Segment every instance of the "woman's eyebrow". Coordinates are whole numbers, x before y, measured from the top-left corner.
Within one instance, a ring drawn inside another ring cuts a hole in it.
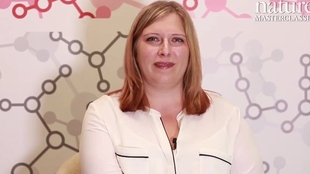
[[[145,37],[143,36],[153,35],[159,35],[159,33],[147,33],[142,36]]]
[[[171,34],[174,36],[179,36],[186,37],[184,34]]]
[[[179,33],[174,33],[176,34],[172,34],[172,36],[179,36],[186,37],[185,34]],[[142,36],[144,37],[150,35],[161,35],[158,33],[147,33]]]

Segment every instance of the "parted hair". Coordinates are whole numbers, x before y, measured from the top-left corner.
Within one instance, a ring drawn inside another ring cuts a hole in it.
[[[201,58],[197,35],[195,29],[192,19],[184,8],[178,3],[174,1],[155,1],[142,9],[135,18],[129,32],[126,43],[124,55],[124,69],[125,75],[124,84],[121,89],[108,93],[108,95],[120,92],[119,103],[120,101],[120,108],[123,112],[141,110],[146,111],[149,106],[148,100],[144,90],[143,80],[141,76],[139,68],[136,61],[136,45],[137,41],[144,29],[160,18],[171,13],[176,13],[181,19],[189,47],[189,62],[183,78],[183,107],[186,113],[190,115],[199,115],[205,112],[210,105],[210,100],[207,94],[202,88],[202,79]]]

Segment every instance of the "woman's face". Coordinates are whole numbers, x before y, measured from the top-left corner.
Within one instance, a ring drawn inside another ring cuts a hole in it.
[[[145,82],[153,86],[158,85],[169,87],[177,85],[182,85],[183,76],[188,64],[189,54],[189,50],[185,34],[180,17],[176,13],[172,13],[159,19],[149,26],[145,28],[138,40],[136,49],[137,53],[137,61],[141,71],[143,79]]]

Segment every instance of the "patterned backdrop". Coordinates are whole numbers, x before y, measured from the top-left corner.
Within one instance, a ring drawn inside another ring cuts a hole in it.
[[[104,93],[121,87],[124,77],[124,71],[122,65],[125,42],[131,23],[141,8],[153,1],[147,0],[0,0],[0,167],[0,174],[54,174],[64,161],[79,151],[79,140],[81,132],[81,124],[87,104]],[[288,20],[280,22],[270,21],[258,21],[256,11],[257,0],[183,0],[178,0],[189,12],[193,19],[197,29],[201,49],[204,78],[202,87],[219,92],[224,97],[240,106],[246,119],[254,133],[264,160],[264,169],[266,174],[310,174],[310,34],[310,20],[295,22]],[[269,3],[270,7],[276,9],[276,6],[268,1],[259,1]],[[291,2],[291,6],[297,5]]]

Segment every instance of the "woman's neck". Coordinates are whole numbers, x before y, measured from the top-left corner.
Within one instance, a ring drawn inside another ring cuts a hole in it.
[[[169,88],[158,88],[151,86],[145,85],[145,92],[149,102],[151,108],[152,108],[160,112],[163,111],[167,111],[172,109],[175,110],[182,110],[183,104],[183,92],[182,85],[177,85],[173,87]]]

